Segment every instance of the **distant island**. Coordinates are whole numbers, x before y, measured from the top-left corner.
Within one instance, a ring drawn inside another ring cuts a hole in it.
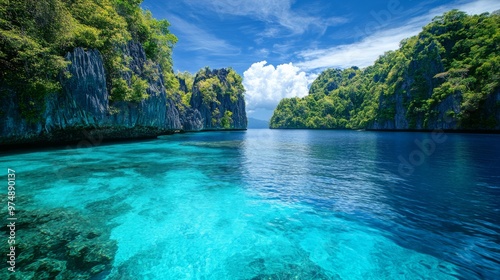
[[[309,95],[303,98],[287,98],[282,100],[275,110],[270,122],[270,128],[355,129],[396,130],[430,130],[435,129],[476,131],[480,130],[491,131],[500,131],[500,44],[500,12],[469,15],[456,9],[435,18],[418,35],[401,41],[399,50],[386,52],[373,65],[363,69],[356,67],[345,69],[329,69],[321,73],[310,87]]]
[[[269,128],[269,122],[264,120],[253,118],[249,117],[248,120],[248,128],[251,129],[256,129]]]
[[[54,0],[49,9],[42,3],[32,3],[29,10],[23,1],[10,1],[0,9],[0,131],[0,145],[16,145],[72,142],[84,139],[120,139],[143,138],[183,131],[246,129],[247,121],[242,78],[232,68],[212,70],[206,66],[194,75],[188,73],[174,73],[172,67],[172,49],[178,38],[169,32],[169,23],[165,20],[154,19],[151,13],[140,8],[140,1],[125,1],[105,0],[98,2],[89,0],[70,1]]]

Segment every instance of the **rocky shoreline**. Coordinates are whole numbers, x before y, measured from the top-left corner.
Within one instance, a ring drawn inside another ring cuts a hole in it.
[[[139,102],[111,100],[106,78],[103,59],[99,51],[77,48],[65,56],[70,63],[66,69],[70,77],[61,79],[62,91],[47,96],[43,104],[39,106],[42,110],[41,116],[34,120],[22,115],[20,107],[21,101],[15,92],[7,90],[8,94],[0,95],[0,146],[40,145],[78,142],[90,137],[105,140],[152,138],[181,131],[192,131],[238,129],[246,129],[247,122],[244,97],[240,96],[235,100],[226,94],[218,93],[212,102],[206,102],[198,86],[193,85],[190,107],[181,109],[167,93],[164,79],[159,65],[147,61],[145,52],[141,44],[130,42],[124,49],[125,56],[130,57],[129,67],[135,75],[139,76],[148,81],[146,92],[148,96]],[[224,82],[229,73],[227,69],[208,70],[203,74],[207,77],[216,76]],[[220,120],[226,111],[231,111],[231,128],[222,126]],[[124,79],[131,83],[131,75],[124,75]],[[214,117],[219,121],[214,123]]]

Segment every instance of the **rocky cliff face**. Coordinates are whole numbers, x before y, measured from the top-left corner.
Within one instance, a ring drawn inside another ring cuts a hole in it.
[[[414,100],[416,94],[421,99],[426,99],[431,97],[434,89],[441,81],[433,77],[437,74],[442,73],[444,69],[438,48],[434,43],[426,47],[422,46],[417,52],[422,54],[423,59],[413,60],[409,64],[407,73],[403,78],[403,82],[396,90],[394,95],[390,96],[380,96],[379,105],[380,110],[384,110],[388,106],[392,106],[395,112],[393,119],[386,120],[382,122],[376,121],[367,128],[372,129],[432,129],[441,128],[444,123],[442,116],[449,110],[453,108],[454,101],[442,102],[437,108],[439,113],[433,116],[424,124],[425,112],[417,109],[410,111],[407,106]],[[415,107],[422,105],[418,104]]]
[[[132,73],[143,79],[147,80],[149,86],[146,90],[148,97],[140,102],[114,102],[110,104],[110,125],[128,128],[139,128],[137,127],[147,128],[154,133],[164,133],[173,130],[181,130],[182,126],[179,120],[179,114],[175,105],[172,101],[167,99],[163,78],[160,67],[156,64],[147,61],[145,52],[140,44],[134,43],[129,43],[124,49],[124,55],[132,58],[128,66],[133,72],[127,72],[122,74],[124,79],[130,84],[132,79]],[[147,65],[149,73],[146,72]]]
[[[40,105],[44,110],[42,116],[35,122],[26,120],[20,113],[20,101],[14,91],[2,97],[0,110],[3,114],[1,118],[1,144],[15,144],[39,142],[56,142],[55,137],[60,137],[60,131],[84,128],[92,129],[108,125],[107,121],[109,97],[107,89],[104,69],[101,56],[98,51],[92,50],[86,52],[78,47],[73,53],[68,53],[66,57],[71,63],[66,70],[71,74],[71,78],[65,79],[62,83],[63,91],[46,96],[44,104]],[[74,131],[59,140],[62,142],[72,140],[75,136]]]
[[[395,112],[394,117],[386,120],[376,120],[366,128],[377,130],[432,130],[436,129],[453,130],[500,130],[500,90],[484,98],[475,110],[464,112],[462,106],[463,93],[459,91],[453,93],[427,107],[419,100],[428,100],[433,98],[433,90],[444,81],[437,76],[445,71],[438,48],[435,43],[429,45],[416,50],[423,58],[411,61],[407,72],[403,77],[403,82],[392,96],[380,96],[379,107],[382,111],[388,106],[393,108]],[[459,116],[465,116],[466,122],[460,120]]]
[[[384,53],[371,65],[363,69],[355,67],[343,69],[327,69],[320,74],[311,85],[309,95],[302,98],[283,99],[277,106],[270,123],[271,128],[358,129],[387,130],[432,130],[439,129],[461,131],[498,133],[500,129],[500,109],[499,94],[500,90],[498,62],[500,58],[497,41],[494,40],[500,18],[498,13],[475,15],[469,15],[456,9],[439,16],[435,17],[418,35],[402,40],[399,49]]]
[[[207,69],[199,74],[195,77],[190,105],[193,110],[188,113],[188,118],[185,123],[190,130],[198,130],[202,129],[209,130],[234,129],[247,129],[247,118],[245,108],[245,102],[242,96],[243,92],[239,89],[232,89],[228,88],[234,83],[227,80],[231,70],[225,69],[218,69],[211,70]],[[213,87],[211,93],[203,92],[203,82],[207,82],[210,79],[216,79],[217,85]],[[193,124],[191,120],[200,120]]]
[[[173,100],[167,98],[163,77],[159,65],[147,60],[145,52],[140,44],[131,42],[124,47],[124,56],[131,58],[128,67],[133,71],[121,74],[130,86],[133,74],[147,81],[147,97],[139,102],[111,101],[102,55],[96,50],[85,50],[78,48],[66,55],[66,59],[71,62],[67,68],[70,78],[61,78],[62,92],[49,95],[45,98],[43,114],[37,120],[29,122],[20,114],[19,101],[15,92],[9,92],[0,97],[0,145],[31,143],[35,144],[50,143],[75,142],[89,137],[97,137],[101,139],[120,139],[150,137],[154,137],[158,135],[172,133],[179,130],[196,131],[216,128],[205,121],[205,116],[210,114],[209,109],[199,105],[198,96],[194,94],[191,102],[194,106],[182,114]],[[234,128],[245,129],[247,124],[243,96],[235,102],[230,102],[220,95],[220,113],[230,109],[235,115]]]
[[[418,99],[427,100],[433,97],[433,90],[442,83],[442,79],[437,76],[445,71],[438,47],[432,43],[425,48],[417,50],[424,58],[410,63],[407,74],[403,77],[404,81],[393,96],[380,96],[379,107],[382,111],[386,105],[393,106],[395,113],[393,119],[373,122],[367,129],[381,130],[409,130],[433,130],[437,129],[452,130],[500,130],[500,90],[481,101],[475,110],[464,112],[462,105],[463,93],[459,91],[447,96],[443,100],[438,100],[428,107],[422,102],[418,103]],[[467,122],[458,120],[460,115],[466,115]],[[414,101],[415,106],[408,106]],[[419,86],[414,85],[419,81]]]

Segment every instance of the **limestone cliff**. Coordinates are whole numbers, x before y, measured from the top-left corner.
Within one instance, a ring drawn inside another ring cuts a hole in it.
[[[277,106],[270,123],[270,128],[361,129],[384,130],[432,130],[439,129],[461,131],[498,133],[500,129],[500,101],[499,64],[500,54],[497,40],[500,17],[498,13],[475,15],[468,15],[455,9],[433,19],[418,35],[402,40],[399,49],[384,53],[371,65],[363,69],[356,67],[342,69],[328,69],[322,72],[311,85],[309,94],[303,98],[284,98]]]
[[[192,93],[190,104],[193,110],[191,114],[195,115],[199,114],[201,118],[201,126],[190,127],[195,130],[205,129],[208,130],[233,129],[247,129],[247,120],[243,95],[244,91],[240,81],[235,81],[238,77],[232,69],[220,69],[211,70],[207,68],[199,72],[195,78]]]
[[[436,129],[472,131],[478,130],[487,131],[500,130],[500,112],[498,104],[500,104],[500,90],[490,94],[479,101],[476,108],[467,110],[463,104],[464,92],[457,90],[443,97],[436,94],[436,90],[446,79],[441,77],[449,75],[442,63],[443,59],[440,54],[438,46],[433,42],[427,45],[416,49],[416,52],[420,54],[420,59],[411,61],[406,72],[402,77],[403,82],[396,89],[394,95],[381,95],[379,99],[379,110],[391,109],[394,113],[393,117],[385,119],[377,119],[371,124],[367,126],[368,129],[381,130],[432,130]]]
[[[164,77],[159,65],[147,60],[145,52],[140,44],[132,42],[123,47],[124,57],[128,58],[128,67],[131,71],[121,73],[122,77],[130,86],[133,75],[147,81],[146,96],[138,102],[126,101],[112,101],[102,56],[98,50],[77,48],[65,56],[70,63],[61,77],[62,91],[47,96],[41,107],[44,111],[38,119],[28,121],[20,112],[20,100],[14,91],[3,90],[4,94],[0,98],[0,145],[19,144],[29,143],[33,144],[75,142],[90,137],[101,139],[120,139],[153,137],[182,130],[194,131],[231,128],[246,129],[246,120],[243,93],[233,102],[222,95],[217,96],[218,112],[223,114],[228,111],[234,112],[229,127],[216,126],[205,120],[212,113],[208,110],[216,108],[201,106],[198,94],[193,94],[192,107],[181,114],[179,106],[173,99],[167,97]],[[222,78],[224,70],[220,70]]]
[[[438,47],[433,42],[430,45],[425,47],[421,46],[416,52],[420,53],[422,58],[418,60],[410,60],[407,70],[402,78],[403,81],[395,91],[393,95],[381,95],[379,98],[379,110],[383,111],[389,109],[395,112],[393,116],[387,119],[380,118],[374,120],[372,124],[366,128],[371,129],[434,129],[438,128],[447,129],[455,127],[450,120],[447,124],[444,120],[445,112],[453,108],[454,102],[441,103],[439,109],[439,113],[431,116],[430,120],[424,123],[426,111],[420,110],[409,111],[409,105],[413,100],[417,90],[420,98],[425,99],[432,97],[434,88],[442,82],[438,79],[434,78],[436,74],[444,72],[444,68]],[[421,84],[416,86],[418,80]],[[459,110],[459,108],[454,109]]]

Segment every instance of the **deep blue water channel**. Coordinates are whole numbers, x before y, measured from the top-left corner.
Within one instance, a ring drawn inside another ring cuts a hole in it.
[[[180,134],[149,141],[101,145],[83,149],[64,148],[4,155],[0,158],[3,167],[16,169],[18,197],[31,197],[18,203],[27,209],[63,207],[74,209],[92,217],[89,205],[100,205],[106,212],[106,225],[118,247],[109,279],[500,279],[500,135],[458,134],[434,135],[430,133],[391,133],[344,131],[272,130],[262,129],[243,132],[217,132]]]

